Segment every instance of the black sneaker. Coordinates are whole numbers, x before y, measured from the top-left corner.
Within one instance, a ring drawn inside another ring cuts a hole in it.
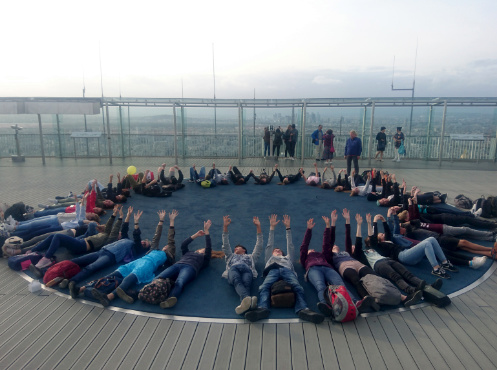
[[[370,312],[373,307],[374,304],[376,304],[374,299],[373,297],[368,295],[363,298],[363,299],[356,302],[356,307],[359,313]]]
[[[435,290],[440,290],[440,288],[441,288],[443,284],[443,280],[439,278],[440,279],[436,279],[436,281],[431,284],[430,284],[432,288],[437,289]]]
[[[102,306],[106,307],[110,305],[110,301],[107,297],[106,294],[102,293],[96,289],[94,287],[91,292],[92,296],[99,301],[102,305]]]
[[[405,299],[403,303],[405,307],[409,307],[421,301],[422,297],[422,293],[421,291],[417,291],[416,293],[408,295],[406,299]]]
[[[319,302],[318,301],[317,306],[318,308],[321,313],[326,316],[330,317],[333,315],[333,311],[331,307],[325,303]]]
[[[59,288],[63,289],[67,288],[69,281],[68,279],[63,279],[59,284]]]
[[[448,271],[455,272],[459,272],[458,268],[457,268],[453,265],[452,265],[448,259],[446,263],[442,263],[441,267],[445,270]]]
[[[311,322],[315,324],[319,324],[323,321],[325,317],[322,315],[311,310],[307,308],[300,310],[298,313],[299,318],[305,321]]]
[[[41,269],[37,268],[34,264],[30,264],[29,266],[29,270],[32,272],[35,277],[39,278],[43,277],[43,273],[42,273]]]
[[[442,203],[446,203],[447,195],[448,194],[444,194],[440,196],[440,199]]]
[[[77,299],[79,295],[79,289],[74,281],[69,281],[68,286],[69,292],[71,296],[73,299]]]
[[[127,303],[131,304],[134,303],[134,299],[127,294],[126,293],[124,290],[119,287],[116,290],[116,292],[119,297],[120,298]]]
[[[421,280],[421,281],[416,288],[416,292],[418,290],[422,290],[424,289],[426,285],[426,281],[425,280]]]
[[[432,270],[432,275],[434,275],[444,279],[449,279],[451,278],[449,274],[443,269],[445,268],[440,267],[440,268],[436,270]]]
[[[270,310],[263,308],[258,308],[256,309],[245,313],[245,317],[248,321],[255,322],[266,318],[269,317],[270,311]]]

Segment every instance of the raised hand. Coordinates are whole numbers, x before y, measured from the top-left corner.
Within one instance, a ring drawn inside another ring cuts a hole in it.
[[[290,228],[290,216],[286,215],[283,215],[283,224],[284,224],[286,228]]]
[[[133,212],[133,206],[129,206],[127,210],[127,214],[128,216],[132,214]]]
[[[231,220],[229,216],[230,215],[225,215],[227,216],[223,216],[223,227],[227,227],[226,228],[231,224]]]
[[[347,220],[350,220],[350,214],[348,210],[349,209],[344,208],[342,212],[342,216]]]
[[[256,216],[255,217],[254,215],[253,220],[254,225],[261,227],[259,226],[261,225],[258,217]]]
[[[143,213],[143,211],[138,210],[134,215],[134,222],[137,223],[139,222],[139,220]]]
[[[166,212],[165,210],[161,210],[157,212],[157,213],[159,217],[159,219],[162,223],[165,220]]]
[[[173,209],[169,214],[169,217],[170,221],[174,221],[174,219],[178,216],[179,212],[177,210]]]
[[[358,213],[359,214],[356,214],[355,218],[358,225],[362,224],[363,220],[362,216]]]
[[[274,230],[275,226],[281,221],[277,219],[279,217],[275,214],[272,214],[269,218],[270,223],[270,227]]]
[[[123,217],[123,211],[122,206],[119,210],[119,218],[122,219]]]
[[[338,218],[337,211],[335,210],[334,209],[331,213],[331,220],[333,223],[337,223],[336,222]]]
[[[315,225],[314,220],[313,222],[313,218],[310,218],[307,222],[307,229],[312,229]]]
[[[204,221],[204,233],[207,235],[209,232],[209,230],[212,224],[211,220],[206,220],[208,221]]]
[[[371,215],[372,214],[368,213],[366,215],[366,220],[369,225],[371,222]]]
[[[323,221],[325,222],[326,228],[329,228],[330,226],[330,218],[326,217],[327,216],[322,216]]]

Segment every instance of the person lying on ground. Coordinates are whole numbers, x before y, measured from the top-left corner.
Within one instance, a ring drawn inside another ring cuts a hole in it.
[[[302,177],[306,183],[306,185],[312,186],[316,186],[320,185],[321,181],[321,175],[319,171],[318,170],[317,163],[314,163],[314,169],[315,171],[310,173],[308,177],[306,177],[302,170],[301,175]]]
[[[216,167],[215,163],[212,163],[212,168],[209,172],[209,173],[206,177],[206,179],[216,183],[216,185],[228,185],[229,183],[228,178],[229,178],[228,174],[224,173],[223,173],[218,169]]]
[[[275,228],[279,222],[277,215],[274,214],[269,217],[270,223],[270,227],[268,243],[265,250],[265,267],[263,272],[264,280],[263,284],[259,288],[259,300],[257,308],[246,313],[245,318],[252,322],[267,318],[270,313],[270,293],[272,285],[279,280],[283,280],[291,286],[296,297],[295,310],[300,319],[318,324],[324,320],[324,316],[309,309],[305,300],[304,291],[297,278],[293,263],[295,254],[291,231],[290,217],[286,215],[283,216],[283,223],[286,229],[287,249],[287,255],[284,255],[282,250],[278,247],[274,247],[274,232]]]
[[[235,312],[240,316],[250,309],[255,309],[257,306],[257,296],[251,296],[251,288],[253,279],[257,278],[258,274],[255,265],[261,254],[263,242],[263,236],[259,219],[254,215],[253,222],[256,227],[256,243],[253,252],[247,255],[247,250],[242,244],[237,244],[233,251],[230,245],[228,227],[232,223],[229,215],[223,216],[223,231],[222,238],[223,242],[222,249],[226,257],[226,268],[221,277],[228,279],[228,283],[233,286],[240,299],[240,305],[235,308]]]
[[[323,171],[321,188],[326,189],[330,189],[334,188],[337,184],[337,177],[333,166],[330,166],[331,176],[333,177],[326,177],[327,167],[324,168]]]
[[[264,168],[263,170],[258,177],[253,174],[253,171],[251,171],[249,175],[251,175],[254,179],[256,185],[265,185],[270,183],[275,173],[276,169],[276,166],[271,174],[272,175],[268,175]]]
[[[291,174],[283,176],[280,171],[278,167],[278,164],[275,165],[275,170],[279,177],[280,181],[277,185],[288,185],[293,183],[299,180],[304,172],[303,168],[299,168],[299,172],[295,175]]]
[[[245,178],[236,166],[230,166],[229,169],[228,173],[232,182],[236,185],[241,185],[246,184],[248,180],[252,177],[252,170]]]

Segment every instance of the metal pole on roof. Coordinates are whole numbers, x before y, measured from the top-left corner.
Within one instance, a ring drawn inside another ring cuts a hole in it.
[[[174,149],[175,165],[179,164],[178,163],[177,143],[177,123],[176,108],[176,104],[177,103],[173,104],[173,119],[174,137]]]
[[[62,158],[63,158],[62,143],[61,144],[60,127],[60,123],[59,116],[57,113],[56,115],[57,131],[59,147],[59,157]]]
[[[305,141],[306,134],[305,136],[306,120],[306,116],[307,102],[305,99],[304,102],[302,109],[302,125],[300,137],[301,137],[301,167],[305,166],[304,165],[304,161],[305,157],[304,153],[305,153]]]
[[[39,125],[40,139],[41,150],[42,158],[42,162],[44,166],[46,164],[45,157],[44,149],[43,136],[42,127],[41,114],[37,114],[38,118]]]
[[[426,144],[425,159],[428,160],[430,156],[430,149],[431,139],[430,135],[431,127],[433,112],[433,105],[430,105],[428,121],[426,139]]]
[[[446,120],[447,104],[447,100],[445,100],[444,103],[444,107],[442,123],[442,127],[440,141],[439,161],[439,166],[441,166],[442,162],[443,151],[444,143],[445,126]]]
[[[371,166],[372,146],[373,133],[374,119],[375,107],[375,103],[374,101],[372,102],[371,115],[370,132],[369,136],[368,145],[368,155],[369,161],[368,159],[368,164],[369,168]]]
[[[128,104],[128,136],[128,140],[129,156],[132,156],[131,145],[131,130],[130,113],[130,107]]]
[[[240,162],[243,156],[242,153],[242,125],[243,119],[241,102],[238,102],[238,161]]]
[[[112,152],[111,141],[110,124],[110,120],[109,113],[108,104],[106,104],[106,108],[107,124],[107,135],[108,147],[109,159],[111,165],[112,163]]]
[[[122,118],[122,108],[120,104],[119,109],[120,129],[121,139],[121,148],[122,156],[123,160],[125,158],[124,143],[123,123]]]
[[[365,105],[364,108],[362,124],[361,138],[361,142],[364,143],[365,125],[367,114],[367,105]]]

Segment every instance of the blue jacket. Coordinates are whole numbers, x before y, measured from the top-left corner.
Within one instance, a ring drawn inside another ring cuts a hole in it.
[[[357,137],[353,139],[349,138],[346,143],[345,150],[345,156],[351,155],[354,156],[360,156],[362,152],[362,146],[361,139]]]
[[[319,145],[319,135],[320,131],[317,129],[311,134],[312,142],[313,144],[318,145]],[[322,130],[321,132],[321,137],[323,137]]]

